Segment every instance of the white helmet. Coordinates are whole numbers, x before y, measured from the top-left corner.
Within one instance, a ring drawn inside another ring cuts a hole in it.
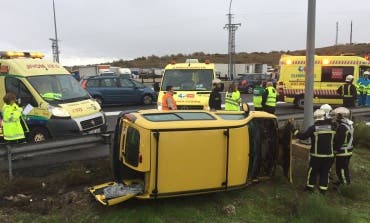
[[[212,84],[220,84],[221,82],[221,80],[217,78],[212,80]]]
[[[350,110],[344,107],[339,107],[337,108],[332,111],[332,115],[335,116],[333,115],[341,114],[342,118],[350,118],[351,113]]]
[[[313,113],[314,119],[315,121],[320,120],[324,120],[325,115],[325,111],[321,109],[317,109],[316,111],[315,109],[314,115]]]
[[[329,115],[332,110],[332,108],[329,104],[325,104],[321,106],[320,109],[324,111],[327,117]]]
[[[353,75],[347,75],[345,81],[348,82],[352,81],[354,79]]]

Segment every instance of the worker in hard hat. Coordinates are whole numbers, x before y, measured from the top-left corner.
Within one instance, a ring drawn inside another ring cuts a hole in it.
[[[313,191],[316,185],[317,177],[319,177],[319,192],[325,193],[328,189],[329,175],[329,171],[334,159],[333,144],[333,140],[335,135],[335,131],[330,119],[325,119],[325,111],[321,109],[317,109],[314,113],[314,124],[308,128],[305,132],[299,132],[293,125],[292,130],[293,134],[298,138],[303,140],[310,138],[311,140],[310,158],[307,178],[306,189],[310,191]]]
[[[221,98],[222,84],[221,80],[216,78],[217,79],[212,80],[212,84],[213,86],[212,91],[210,95],[208,104],[211,111],[212,110],[221,110]]]
[[[328,104],[324,104],[320,106],[320,109],[324,111],[325,113],[325,118],[327,119],[331,118],[332,107]]]
[[[350,110],[344,107],[339,107],[334,109],[332,113],[335,117],[336,121],[338,125],[334,139],[334,146],[336,169],[336,173],[338,181],[333,184],[337,186],[342,185],[349,185],[351,181],[349,171],[349,165],[350,159],[352,155],[353,145],[353,136],[354,132],[353,121],[350,120],[350,114],[351,116]]]
[[[355,85],[352,84],[354,78],[353,75],[347,75],[345,79],[345,84],[341,86],[337,89],[337,93],[340,95],[343,100],[343,106],[347,108],[355,107],[355,102],[357,98],[357,91]]]

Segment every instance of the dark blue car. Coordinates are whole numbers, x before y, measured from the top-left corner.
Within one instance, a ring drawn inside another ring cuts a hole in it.
[[[112,76],[93,76],[95,77],[90,77],[81,81],[82,87],[86,89],[89,93],[100,105],[115,104],[142,104],[149,105],[157,100],[157,94],[152,88],[148,87],[143,84],[132,79],[126,77]]]

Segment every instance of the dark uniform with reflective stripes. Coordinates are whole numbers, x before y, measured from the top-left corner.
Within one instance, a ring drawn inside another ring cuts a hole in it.
[[[314,125],[310,126],[305,132],[301,133],[296,130],[294,133],[298,139],[306,139],[311,138],[310,160],[307,179],[306,188],[312,191],[316,185],[317,175],[319,175],[319,190],[325,192],[328,188],[328,181],[329,170],[332,164],[334,155],[333,150],[333,144],[335,132],[333,128],[331,119],[327,119],[323,120],[319,120],[314,123]]]
[[[357,98],[357,91],[355,86],[351,83],[346,83],[338,88],[337,93],[342,97],[343,101],[343,106],[347,108],[355,107],[355,102]]]
[[[352,155],[353,145],[352,143],[353,139],[353,133],[354,129],[352,125],[352,120],[344,119],[339,120],[339,125],[337,129],[334,141],[334,146],[336,166],[336,173],[340,184],[350,184],[349,165],[350,159]]]

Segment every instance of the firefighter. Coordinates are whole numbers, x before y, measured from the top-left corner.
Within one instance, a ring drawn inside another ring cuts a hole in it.
[[[269,81],[269,82],[266,83],[266,88],[264,93],[262,97],[262,102],[263,110],[269,113],[274,114],[275,114],[276,105],[277,97],[277,92],[275,88],[273,87],[273,83]]]
[[[237,83],[232,83],[229,88],[229,91],[226,92],[225,99],[225,110],[238,111],[240,111],[240,106],[241,100],[240,93],[236,84]]]
[[[349,185],[350,183],[349,165],[350,159],[352,155],[353,145],[353,134],[354,132],[353,121],[350,120],[350,110],[343,107],[339,107],[333,110],[333,116],[334,114],[338,123],[338,128],[337,128],[334,140],[334,146],[336,169],[336,174],[339,180],[333,184],[337,186],[342,185]]]
[[[343,101],[343,106],[347,108],[355,107],[355,101],[357,97],[357,92],[356,87],[352,84],[353,80],[354,77],[351,75],[347,75],[345,80],[346,82],[345,84],[341,86],[337,89],[337,93],[342,97]]]
[[[263,95],[265,91],[263,87],[260,85],[262,84],[261,81],[258,81],[254,89],[253,90],[253,102],[254,110],[257,111],[262,111],[263,109],[262,105],[262,101]]]
[[[221,110],[221,93],[220,93],[222,90],[221,80],[219,79],[215,79],[212,81],[213,87],[213,88],[209,98],[209,102],[208,102],[210,110]]]
[[[4,140],[8,142],[9,143],[14,143],[23,142],[25,138],[25,134],[21,123],[22,119],[22,113],[23,109],[16,104],[16,95],[10,92],[5,94],[3,98],[4,102],[4,105],[2,109],[3,123],[3,132]]]
[[[176,110],[177,108],[176,102],[173,97],[174,89],[173,91],[173,86],[169,85],[170,86],[166,86],[166,94],[163,95],[162,100],[162,110]]]
[[[333,149],[333,142],[335,134],[331,121],[331,119],[325,119],[325,110],[317,109],[314,114],[315,123],[311,126],[304,132],[299,132],[293,125],[292,131],[295,136],[300,139],[306,139],[311,138],[311,142],[310,157],[307,179],[306,189],[310,191],[314,190],[316,183],[318,175],[319,177],[319,191],[323,193],[327,191],[328,187],[329,175],[329,171],[333,161],[334,156]]]

